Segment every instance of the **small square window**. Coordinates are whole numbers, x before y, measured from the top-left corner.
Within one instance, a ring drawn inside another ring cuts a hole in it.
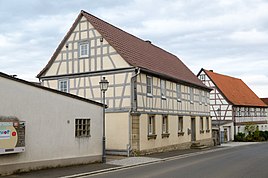
[[[89,43],[87,42],[83,42],[85,43],[80,43],[79,46],[79,57],[89,57]]]
[[[90,119],[75,119],[75,137],[90,137]]]

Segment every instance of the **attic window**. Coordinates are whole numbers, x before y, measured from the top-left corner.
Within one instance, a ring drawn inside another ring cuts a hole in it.
[[[84,43],[80,43],[79,46],[79,57],[88,57],[89,55],[89,43],[87,42],[82,42]]]

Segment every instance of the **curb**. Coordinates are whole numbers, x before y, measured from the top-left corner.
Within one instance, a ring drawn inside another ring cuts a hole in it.
[[[181,159],[193,156],[200,155],[208,153],[216,152],[224,150],[232,149],[233,148],[243,146],[247,146],[245,145],[238,145],[234,146],[230,146],[226,147],[222,146],[218,146],[218,148],[214,149],[206,150],[192,153],[188,153],[176,156],[173,156],[165,158],[161,158],[158,160],[151,161],[140,163],[130,165],[114,167],[114,168],[103,169],[95,171],[88,172],[77,174],[66,176],[58,177],[61,178],[75,178],[87,176],[97,175],[102,173],[109,172],[131,168],[143,166],[153,164],[159,163],[167,161],[173,161],[171,160]]]

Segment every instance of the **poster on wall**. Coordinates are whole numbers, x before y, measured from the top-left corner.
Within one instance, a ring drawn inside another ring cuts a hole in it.
[[[8,119],[10,120],[2,119],[0,121],[0,154],[4,154],[15,153],[24,152],[25,150],[25,122],[23,121],[14,120]]]

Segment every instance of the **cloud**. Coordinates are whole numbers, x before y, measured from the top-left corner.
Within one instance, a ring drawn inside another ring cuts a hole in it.
[[[0,1],[0,18],[1,22],[0,31],[0,71],[19,75],[24,78],[34,80],[34,76],[43,68],[50,58],[58,45],[71,26],[81,9],[85,10],[102,19],[122,29],[143,39],[149,39],[156,45],[171,52],[179,57],[192,70],[196,73],[203,67],[209,69],[213,69],[217,72],[241,78],[250,84],[250,87],[255,87],[266,88],[268,72],[266,68],[268,65],[267,61],[268,52],[267,48],[268,38],[268,2],[264,0],[219,0],[215,1],[203,0],[191,0],[187,1],[175,0],[136,0],[130,1],[116,0],[112,1],[108,0],[96,1],[78,0],[74,1],[70,0],[52,1],[30,0],[20,1],[10,0],[8,1]],[[258,92],[263,93],[268,90],[263,91],[257,88]]]

